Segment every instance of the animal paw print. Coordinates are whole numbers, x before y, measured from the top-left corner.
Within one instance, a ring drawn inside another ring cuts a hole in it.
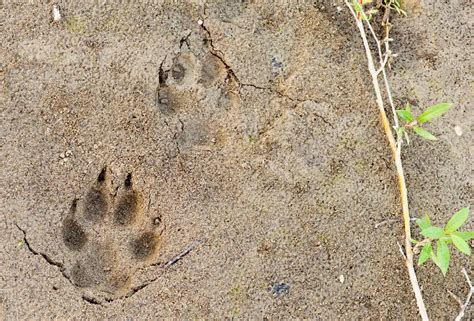
[[[148,218],[144,215],[143,200],[140,192],[134,188],[132,174],[128,174],[121,185],[117,189],[112,188],[111,172],[105,167],[98,176],[97,180],[88,191],[82,201],[74,200],[69,214],[64,218],[62,226],[62,236],[69,258],[66,270],[72,282],[78,287],[83,289],[95,299],[103,298],[112,299],[125,295],[131,290],[132,278],[136,270],[153,262],[157,257],[161,243],[159,227],[161,220],[157,218]]]

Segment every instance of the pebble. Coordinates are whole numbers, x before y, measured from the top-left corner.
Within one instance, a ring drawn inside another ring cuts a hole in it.
[[[454,125],[454,130],[457,136],[462,136],[463,132],[461,128],[461,127],[456,125],[455,127]]]
[[[57,22],[61,20],[61,15],[59,9],[60,8],[56,5],[53,5],[52,13],[53,15],[53,21]]]
[[[289,293],[290,289],[290,285],[282,282],[280,283],[273,283],[270,288],[270,292],[275,296],[285,295]]]
[[[339,279],[340,283],[344,283],[345,282],[345,278],[344,275],[341,274],[339,277]]]

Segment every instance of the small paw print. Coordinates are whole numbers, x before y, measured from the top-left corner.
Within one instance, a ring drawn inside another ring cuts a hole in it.
[[[103,298],[110,300],[127,294],[131,290],[132,278],[137,269],[153,263],[157,258],[161,242],[161,219],[149,218],[144,215],[143,199],[141,193],[134,187],[132,174],[128,174],[119,188],[112,188],[111,172],[105,167],[99,174],[95,183],[90,187],[82,201],[74,200],[69,214],[62,221],[62,237],[69,259],[65,266],[71,281],[78,287],[83,289],[96,300]]]

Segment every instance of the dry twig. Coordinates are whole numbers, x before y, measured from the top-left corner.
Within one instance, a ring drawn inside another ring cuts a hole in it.
[[[411,235],[409,209],[405,177],[401,159],[401,140],[396,141],[394,137],[390,123],[387,117],[378,78],[378,73],[376,68],[363,23],[358,17],[348,0],[344,0],[347,6],[354,17],[363,42],[368,62],[368,69],[371,76],[374,89],[376,96],[376,100],[385,134],[391,148],[397,171],[402,207],[405,233],[405,260],[409,275],[412,287],[416,300],[419,312],[421,316],[422,320],[429,320],[414,267],[413,258],[413,253],[411,243]],[[368,20],[364,19],[370,31],[376,42],[381,67],[383,67],[384,59],[382,53],[380,42],[376,36]],[[384,82],[394,118],[395,125],[398,123],[392,102],[390,90],[384,68],[381,69],[384,78]],[[385,41],[387,48],[389,42]]]
[[[199,240],[193,242],[177,255],[172,259],[162,266],[163,268],[167,268],[175,264],[199,245],[203,242]]]
[[[466,310],[470,303],[471,298],[474,293],[474,289],[473,287],[470,279],[465,268],[462,268],[462,272],[464,275],[469,286],[469,291],[464,303],[462,302],[460,298],[450,291],[448,289],[447,291],[459,305],[460,307],[460,311],[456,318],[455,317],[455,321],[459,321],[464,317],[465,313]]]

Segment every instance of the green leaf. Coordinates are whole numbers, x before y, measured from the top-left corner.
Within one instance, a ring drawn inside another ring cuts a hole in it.
[[[421,230],[423,230],[431,226],[431,224],[430,219],[428,215],[425,215],[423,218],[419,219],[416,220],[417,225],[419,226]]]
[[[463,253],[469,256],[471,255],[471,249],[467,242],[465,241],[460,237],[454,234],[450,236],[452,237],[451,238],[453,242],[453,243],[458,250]]]
[[[414,126],[412,127],[415,132],[415,133],[424,138],[430,140],[437,140],[437,138],[432,134],[426,130],[422,128],[417,126]]]
[[[358,13],[362,11],[363,10],[362,6],[358,1],[354,0],[353,0],[353,4],[352,2],[355,11]]]
[[[441,270],[444,276],[445,276],[448,270],[450,261],[450,254],[449,249],[447,245],[444,241],[438,239],[437,244],[437,251],[436,260],[435,262]]]
[[[431,226],[424,229],[422,229],[421,234],[426,237],[434,239],[438,239],[442,237],[444,235],[444,231],[442,228],[434,226]]]
[[[399,117],[407,122],[412,122],[414,120],[414,116],[411,113],[411,112],[404,110],[396,110],[397,114]]]
[[[463,231],[459,232],[460,231],[452,233],[452,235],[456,235],[463,239],[463,240],[467,242],[468,241],[474,238],[474,231]]]
[[[394,128],[396,129],[397,139],[400,139],[404,138],[402,136],[405,130],[405,128],[403,127],[397,127],[399,128]]]
[[[445,234],[444,236],[439,239],[442,240],[446,242],[447,245],[448,243],[448,245],[452,243],[451,235],[447,235]]]
[[[431,243],[428,243],[424,245],[420,254],[418,262],[418,266],[420,266],[426,262],[431,256],[432,252],[432,247]]]
[[[449,220],[446,225],[444,229],[446,233],[450,233],[455,232],[458,228],[462,226],[467,219],[467,218],[469,214],[469,208],[465,207],[467,208],[463,208],[454,214]]]
[[[439,103],[441,104],[437,104],[430,107],[424,112],[417,117],[417,121],[421,124],[428,121],[441,116],[445,113],[452,107],[452,103]]]

